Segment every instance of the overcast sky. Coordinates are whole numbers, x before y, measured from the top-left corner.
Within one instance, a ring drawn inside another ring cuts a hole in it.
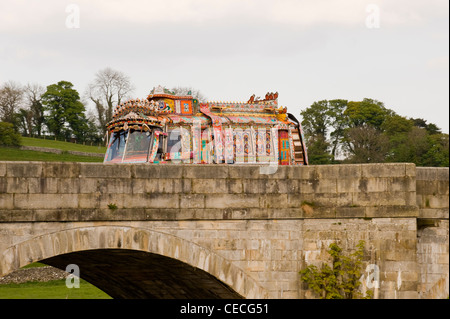
[[[11,80],[21,83],[38,83],[45,86],[64,80],[72,82],[81,95],[98,70],[108,67],[121,71],[130,77],[135,89],[133,97],[144,98],[154,86],[189,86],[199,90],[208,100],[245,101],[254,93],[262,97],[269,91],[279,91],[279,103],[301,120],[299,113],[315,101],[338,98],[357,101],[367,98],[377,99],[402,116],[423,118],[439,126],[445,133],[449,133],[449,0],[172,0],[109,0],[72,0],[0,0],[0,83]]]

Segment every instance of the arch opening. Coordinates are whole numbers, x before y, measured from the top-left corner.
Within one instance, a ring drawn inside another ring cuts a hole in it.
[[[79,268],[81,277],[114,298],[127,299],[234,299],[244,298],[227,285],[205,271],[175,259],[148,252],[124,249],[94,249],[64,254],[41,260],[45,264],[64,270],[70,264],[76,264]]]
[[[188,240],[166,233],[146,228],[112,225],[100,225],[67,229],[40,235],[16,244],[3,251],[0,263],[0,275],[3,276],[32,262],[39,261],[65,270],[66,266],[71,263],[79,266],[82,278],[90,282],[114,298],[256,298],[268,298],[268,293],[254,278],[218,253]],[[155,287],[158,283],[162,288],[159,293],[144,287],[145,282]],[[116,287],[122,284],[126,287],[134,287],[134,292],[125,292]],[[183,282],[182,292],[175,294],[169,286],[178,287]],[[136,280],[132,281],[128,270],[134,267]],[[174,276],[175,272],[169,269],[178,269],[184,275]],[[150,275],[150,279],[138,275],[139,271]],[[186,287],[194,287],[190,293],[185,291]],[[96,259],[96,252],[101,258]],[[161,281],[158,277],[167,279]]]

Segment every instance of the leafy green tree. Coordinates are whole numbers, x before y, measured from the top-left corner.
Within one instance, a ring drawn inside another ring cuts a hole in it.
[[[389,151],[389,140],[381,131],[371,126],[359,126],[350,128],[347,130],[345,139],[346,143],[346,148],[349,153],[349,155],[345,162],[352,163],[380,163],[385,161]]]
[[[304,129],[304,133],[308,136],[314,136],[319,135],[326,136],[328,132],[329,122],[329,109],[327,100],[323,100],[321,101],[315,102],[309,107],[300,113],[303,119],[302,121],[302,125]]]
[[[438,134],[427,135],[427,139],[429,147],[423,158],[422,165],[425,166],[449,167],[449,135],[440,133]]]
[[[349,127],[354,127],[366,125],[369,125],[379,129],[383,123],[389,111],[385,108],[383,103],[376,100],[366,98],[359,102],[348,102],[347,108],[344,112],[345,115],[348,116],[349,122]]]
[[[345,136],[345,130],[348,125],[348,118],[344,114],[348,104],[348,100],[339,99],[329,100],[329,107],[327,113],[329,117],[329,122],[333,130],[330,134],[330,141],[332,160],[334,162],[336,162],[337,155],[339,146],[341,145]]]
[[[360,241],[357,246],[357,250],[348,256],[343,255],[341,248],[335,243],[330,244],[328,252],[332,259],[331,266],[327,263],[323,263],[320,269],[314,265],[310,265],[299,272],[301,280],[307,284],[309,288],[321,299],[355,299],[366,298],[368,299],[373,297],[373,293],[370,289],[364,296],[360,291],[362,271],[362,265],[365,241]]]
[[[33,129],[32,118],[33,120],[33,115],[32,111],[28,109],[21,108],[20,107],[19,112],[16,113],[16,126],[18,127],[19,131],[22,131],[22,134],[31,137]]]
[[[28,106],[28,107],[31,112],[32,118],[31,117],[32,130],[30,133],[33,135],[41,136],[44,124],[44,106],[43,108],[41,97],[45,91],[45,90],[41,85],[37,84],[30,84],[30,83],[25,86],[25,96]]]
[[[441,132],[441,131],[435,124],[431,123],[427,123],[427,121],[421,118],[413,118],[411,119],[413,122],[415,127],[416,126],[417,127],[426,129],[428,133],[432,135],[435,134],[440,134]]]
[[[84,134],[87,130],[88,126],[85,114],[85,108],[77,91],[73,87],[72,83],[65,81],[60,81],[59,83],[47,86],[47,90],[42,96],[42,103],[46,112],[49,114],[45,116],[46,124],[50,131],[58,138],[70,138],[72,134],[80,141],[84,141]]]
[[[307,142],[308,148],[308,155],[310,163],[315,164],[329,164],[335,161],[338,146],[343,135],[343,130],[346,121],[343,115],[347,101],[345,100],[322,100],[314,103],[309,107],[301,112],[302,119],[302,125]],[[334,131],[330,131],[333,127]]]
[[[21,144],[21,138],[20,134],[16,131],[13,124],[8,122],[0,122],[0,146],[20,146]]]
[[[326,139],[323,135],[318,135],[314,136],[310,136],[307,141],[308,153],[308,158],[310,163],[316,165],[327,164],[331,164],[333,161],[332,155],[330,154],[328,150],[330,146]]]
[[[406,118],[385,107],[383,103],[374,99],[365,98],[361,101],[349,101],[341,99],[329,100],[323,100],[316,102],[301,112],[302,122],[308,148],[308,154],[311,164],[326,164],[342,162],[353,163],[412,162],[419,166],[448,166],[449,159],[448,142],[448,134],[443,134],[436,125],[420,118]],[[339,153],[345,155],[345,159],[338,160]]]

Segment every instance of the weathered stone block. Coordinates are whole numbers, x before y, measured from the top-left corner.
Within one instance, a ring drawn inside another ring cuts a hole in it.
[[[247,180],[243,180],[242,184],[243,186],[243,190],[245,194],[259,194],[266,193],[266,179],[262,180],[263,179],[245,179]]]
[[[161,166],[162,165],[142,164],[136,164],[132,166],[132,173],[135,178],[142,179],[156,179],[161,178],[160,170]],[[164,176],[161,177],[164,178]]]
[[[346,218],[350,217],[355,218],[361,218],[365,217],[365,207],[337,207],[335,211],[336,211],[336,218]]]
[[[3,210],[8,209],[12,209],[14,208],[14,204],[13,200],[14,196],[13,194],[1,194],[0,192],[0,208]]]
[[[201,194],[191,194],[187,195],[180,195],[180,207],[181,209],[190,208],[205,208],[205,195]]]
[[[219,166],[214,164],[204,165],[198,165],[192,164],[194,165],[187,165],[183,166],[184,170],[183,177],[191,179],[199,179],[228,178],[228,166]]]
[[[260,170],[259,166],[250,166],[240,165],[242,166],[237,165],[233,165],[233,166],[228,167],[228,176],[229,178],[238,179],[258,179],[265,175],[260,175]]]
[[[52,194],[53,193],[57,193],[59,189],[59,180],[58,178],[50,177],[43,177],[45,178],[40,178],[39,181],[38,187],[35,192],[38,193],[38,192],[43,193],[48,193]],[[30,188],[30,193],[34,193],[33,192]],[[77,189],[78,193],[80,190],[78,187]]]
[[[188,194],[192,193],[192,181],[194,180],[188,179],[173,179],[173,193],[177,193]]]
[[[227,179],[226,182],[228,186],[228,193],[233,194],[243,193],[243,184],[242,180],[238,179]]]
[[[255,194],[256,195],[230,194],[207,194],[205,198],[205,208],[253,208],[251,207],[259,208],[259,196]]]
[[[80,193],[89,193],[98,192],[98,187],[100,183],[100,180],[96,178],[83,178],[80,185]]]
[[[228,189],[226,179],[217,178],[219,179],[209,179],[203,178],[201,179],[192,179],[192,183],[191,192],[194,193],[227,193]]]
[[[80,187],[84,187],[85,186],[81,185],[81,180],[77,178],[62,178],[58,180],[58,193],[67,194],[76,194],[80,193]]]
[[[42,172],[42,163],[40,162],[10,162],[7,164],[6,175],[9,177],[25,177],[23,178],[32,177],[40,177]]]
[[[321,165],[316,167],[317,178],[320,179],[335,179],[342,178],[340,174],[339,165]]]
[[[437,182],[438,186],[438,193],[444,195],[449,195],[449,182],[448,180],[446,181],[439,181]]]
[[[145,196],[141,196],[138,198],[144,202],[138,207],[166,208],[180,208],[179,203],[179,199],[181,195],[177,194],[158,194],[148,193],[146,194],[142,194]]]
[[[23,193],[28,193],[28,179],[24,177],[8,177],[7,180],[7,193],[20,193],[25,194]]]
[[[115,164],[93,163],[80,163],[80,177],[85,178],[101,177],[106,178],[112,178],[110,177],[119,178],[131,178],[131,165],[127,164]]]
[[[101,193],[122,194],[130,194],[132,193],[131,180],[127,179],[107,178],[109,179],[98,179],[98,191]]]
[[[146,192],[146,188],[145,190],[147,180],[146,179],[138,178],[133,178],[130,182],[131,192],[134,194],[141,194]]]
[[[284,194],[288,193],[288,185],[293,185],[295,190],[295,187],[298,182],[297,180],[284,180],[270,179],[267,179],[263,180],[259,180],[260,188],[261,193],[266,194],[264,193]]]
[[[440,167],[439,168],[435,168],[436,170],[436,179],[440,181],[449,181],[449,170],[448,168]]]
[[[397,177],[406,176],[406,166],[409,164],[399,163],[401,164],[393,163],[381,163],[379,164],[361,164],[361,177],[370,178],[376,178]]]
[[[66,162],[62,163],[48,162],[44,162],[42,165],[42,176],[45,178],[79,178],[80,174],[80,164],[78,163]]]
[[[8,162],[0,161],[0,177],[2,177],[6,175],[6,167]]]
[[[260,200],[259,207],[263,209],[268,208],[287,208],[288,206],[288,201],[287,194],[272,194],[266,193],[268,194],[262,194],[259,198]]]
[[[308,180],[315,179],[318,177],[317,172],[317,170],[319,166],[288,166],[290,167],[286,168],[287,172],[287,178],[289,179],[293,179]]]
[[[337,193],[337,180],[335,179],[323,179],[318,181],[317,185],[314,185],[313,183],[313,188],[315,193]]]
[[[357,179],[344,178],[341,178],[337,179],[337,192],[340,193],[351,193],[358,192],[359,190],[359,180]]]
[[[149,179],[145,181],[145,188],[144,188],[146,193],[153,193],[157,194],[164,193],[162,194],[174,193],[174,180],[172,179],[168,179],[163,178],[159,179]]]
[[[268,179],[279,179],[284,180],[288,178],[289,172],[289,166],[279,165],[275,167],[277,168],[270,167],[269,163],[268,165],[264,167],[260,167],[259,170],[260,175],[259,178]]]
[[[36,209],[40,208],[44,209],[48,209],[69,208],[78,207],[78,194],[14,194],[14,207],[17,209]]]
[[[98,193],[91,193],[79,194],[78,197],[79,202],[78,203],[78,207],[82,209],[96,208],[100,208],[100,193],[96,192]]]
[[[417,181],[416,186],[416,190],[418,194],[425,195],[429,195],[433,194],[435,195],[439,193],[439,185],[437,181],[435,180],[420,180],[422,181]],[[447,188],[448,186],[448,181],[447,183]]]

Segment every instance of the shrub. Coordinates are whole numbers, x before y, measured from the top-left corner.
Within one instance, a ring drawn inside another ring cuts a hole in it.
[[[6,122],[0,122],[0,146],[20,146],[21,144],[21,137],[19,133],[15,130],[13,124]]]
[[[327,263],[322,264],[320,271],[317,266],[311,265],[300,271],[301,280],[307,283],[309,288],[322,299],[348,299],[371,298],[374,294],[370,289],[364,297],[359,290],[361,284],[360,279],[362,275],[362,262],[364,246],[364,241],[360,241],[357,250],[349,256],[344,256],[340,247],[335,243],[330,244],[328,252],[333,259],[331,268]]]

